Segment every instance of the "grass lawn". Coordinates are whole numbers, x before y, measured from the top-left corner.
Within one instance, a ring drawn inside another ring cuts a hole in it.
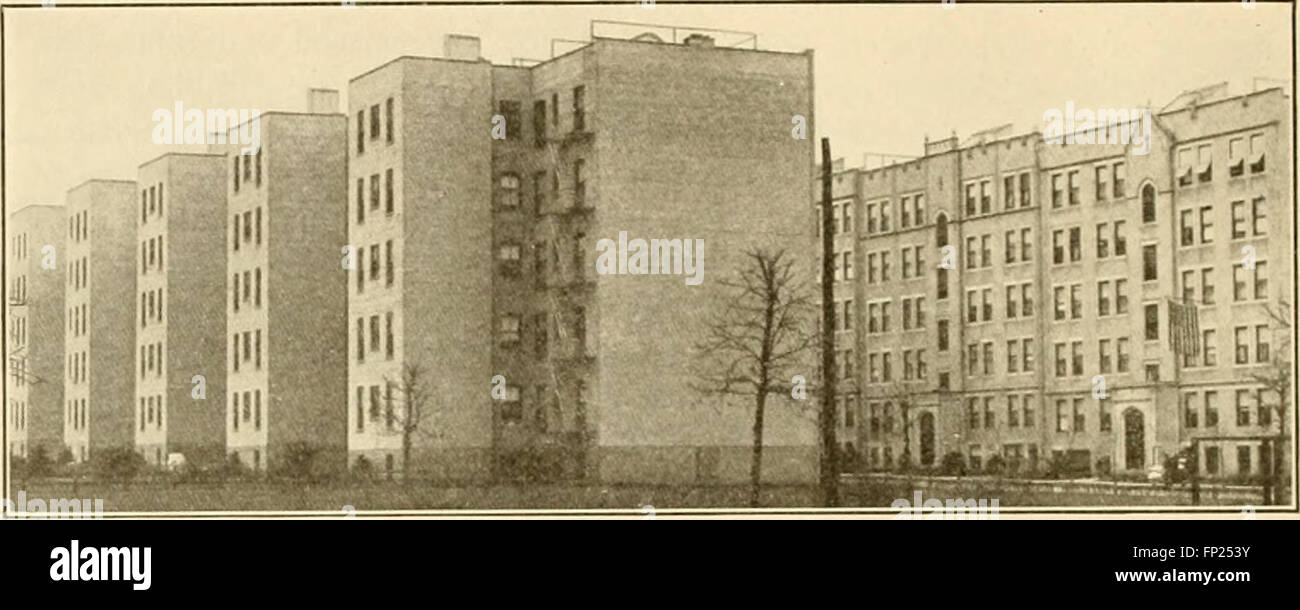
[[[74,488],[69,479],[31,481],[26,484],[27,498],[103,498],[106,512],[287,511],[317,511],[345,515],[345,505],[358,511],[466,509],[475,510],[552,510],[575,509],[626,510],[638,515],[646,504],[658,510],[677,508],[747,508],[749,491],[746,485],[680,486],[628,485],[581,485],[565,483],[504,484],[454,487],[395,482],[304,484],[290,481],[248,480],[206,484],[192,483],[174,485],[163,481],[143,480],[127,484],[82,482]],[[925,489],[923,497],[997,498],[1000,507],[1091,506],[1190,506],[1190,495],[1181,493],[1090,493],[1044,489],[1017,489],[986,480],[964,479],[947,486]],[[842,506],[888,508],[895,499],[913,500],[914,489],[907,480],[846,482],[841,486]],[[765,486],[762,507],[814,508],[819,505],[816,485]],[[1212,497],[1203,497],[1203,505],[1217,504]]]

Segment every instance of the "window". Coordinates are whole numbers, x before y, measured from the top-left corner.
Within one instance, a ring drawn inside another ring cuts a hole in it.
[[[1060,377],[1065,377],[1067,374],[1066,347],[1066,343],[1054,343],[1055,367],[1055,376]]]
[[[1250,171],[1252,174],[1264,172],[1265,168],[1265,151],[1263,139],[1263,134],[1253,134],[1250,138]]]
[[[1104,374],[1112,372],[1112,362],[1110,352],[1110,347],[1111,341],[1108,339],[1100,339],[1098,342],[1098,368],[1100,373]]]
[[[387,215],[393,215],[395,207],[394,184],[394,171],[390,168],[385,170],[385,211]],[[516,193],[517,191],[517,177],[516,179]]]
[[[1051,204],[1053,208],[1058,208],[1062,206],[1063,202],[1063,193],[1061,183],[1062,175],[1058,173],[1052,175],[1050,180],[1051,184]]]
[[[1098,201],[1105,201],[1109,194],[1109,182],[1108,180],[1109,168],[1103,165],[1095,167],[1095,199]]]
[[[369,177],[370,195],[370,210],[378,210],[380,205],[380,189],[379,174],[374,174]]]
[[[1065,260],[1064,244],[1062,242],[1065,233],[1061,230],[1055,230],[1052,234],[1053,260],[1053,264],[1063,264]]]
[[[1077,227],[1069,228],[1069,236],[1070,258],[1070,262],[1077,262],[1081,260],[1081,230]]]
[[[1231,239],[1240,239],[1247,236],[1246,223],[1246,205],[1244,200],[1240,200],[1231,202]]]
[[[386,99],[385,117],[386,129],[386,141],[390,144],[394,142],[394,99],[390,97]],[[515,120],[507,122],[507,129],[508,133],[512,126],[518,123],[518,102],[503,102],[503,106],[507,103],[514,104],[515,110],[514,109]],[[515,127],[515,137],[517,137],[518,129],[519,128]]]
[[[1213,267],[1208,267],[1201,270],[1202,304],[1209,305],[1213,305],[1215,301],[1214,297],[1215,293],[1213,282]]]
[[[364,178],[358,178],[356,185],[356,195],[357,217],[357,221],[359,224],[364,223],[365,217],[365,203]]]
[[[1075,376],[1079,376],[1083,375],[1083,362],[1082,343],[1079,341],[1073,341],[1070,346],[1071,352],[1071,374]]]
[[[498,201],[500,206],[507,208],[518,208],[520,201],[520,190],[519,177],[515,174],[509,173],[501,176],[499,180],[499,187]],[[391,190],[391,170],[389,170],[390,184]]]
[[[1020,207],[1029,207],[1031,203],[1030,174],[1027,172],[1019,174],[1019,195]]]
[[[1114,221],[1114,256],[1126,256],[1126,241],[1123,234],[1124,221]]]
[[[938,350],[941,352],[946,352],[949,348],[949,324],[948,320],[939,320],[937,324],[937,336]]]
[[[1118,199],[1125,196],[1126,166],[1124,162],[1115,162],[1112,167],[1113,196]]]
[[[1008,319],[1016,318],[1019,308],[1017,301],[1017,295],[1019,291],[1018,287],[1014,285],[1009,285],[1005,287],[1005,314]]]
[[[1143,245],[1143,281],[1154,281],[1158,279],[1158,272],[1157,247],[1155,244]]]
[[[365,148],[364,144],[365,134],[365,112],[364,108],[362,110],[358,111],[356,124],[357,140],[357,153],[359,154],[364,153]],[[238,160],[236,157],[236,172],[238,165]],[[237,181],[236,183],[236,191],[238,191]]]
[[[1007,373],[1014,373],[1018,372],[1019,366],[1019,340],[1007,340],[1006,361]]]
[[[948,298],[948,276],[947,269],[941,268],[936,268],[936,298],[941,300]]]
[[[1236,425],[1240,427],[1250,426],[1252,409],[1248,403],[1250,398],[1251,390],[1239,389],[1235,393],[1235,401]]]
[[[1056,415],[1056,432],[1068,432],[1070,420],[1069,412],[1067,408],[1067,401],[1063,399],[1059,399],[1055,401]]]
[[[573,98],[572,102],[573,110],[573,131],[578,132],[585,131],[585,86],[578,86],[572,89]]]
[[[370,139],[376,139],[379,137],[380,129],[379,105],[375,104],[370,107]]]
[[[1181,211],[1179,215],[1180,221],[1180,246],[1190,246],[1194,244],[1194,238],[1195,228],[1192,223],[1193,221],[1193,210],[1190,209]]]
[[[385,247],[386,284],[386,286],[393,286],[395,277],[394,250],[393,240],[386,240]]]
[[[1080,204],[1078,178],[1079,170],[1072,170],[1068,172],[1069,205],[1074,206]]]
[[[1156,222],[1156,195],[1154,186],[1150,184],[1145,184],[1142,189],[1142,219],[1143,223],[1152,223]]]
[[[1249,327],[1243,326],[1234,328],[1235,350],[1235,364],[1249,364],[1250,358]]]
[[[1260,236],[1266,234],[1266,211],[1267,213],[1265,197],[1257,197],[1252,200],[1251,206],[1253,235]]]
[[[1201,244],[1212,243],[1213,239],[1212,228],[1213,230],[1213,208],[1210,206],[1202,206],[1199,211]]]
[[[1159,339],[1159,305],[1154,303],[1144,305],[1144,339],[1150,341]]]
[[[1098,400],[1098,406],[1099,430],[1102,432],[1108,432],[1112,430],[1112,408],[1109,400]]]
[[[1268,334],[1268,325],[1257,325],[1255,328],[1256,354],[1256,362],[1261,363],[1269,362],[1271,351]]]
[[[1121,337],[1116,340],[1116,370],[1120,373],[1128,372],[1129,368],[1129,362],[1128,345],[1129,339],[1126,337]]]
[[[1198,183],[1204,183],[1212,181],[1212,146],[1208,144],[1198,146],[1197,151],[1198,162],[1196,170]]]
[[[1202,341],[1203,363],[1206,366],[1217,366],[1217,351],[1215,342],[1216,340],[1215,330],[1211,329],[1202,331]]]
[[[1219,421],[1217,403],[1217,391],[1206,391],[1203,396],[1204,416],[1205,426],[1210,427],[1217,426]]]
[[[545,121],[546,111],[546,102],[543,100],[534,101],[532,122],[534,134],[534,141],[536,146],[541,146],[545,143],[546,129]],[[510,130],[507,125],[507,132]]]
[[[1116,298],[1115,301],[1115,314],[1124,314],[1128,312],[1128,297],[1126,293],[1127,279],[1118,279],[1114,281]]]
[[[1228,168],[1230,177],[1236,177],[1241,176],[1244,172],[1244,146],[1245,142],[1243,138],[1234,138],[1229,140],[1229,159]]]
[[[581,159],[577,159],[574,165],[574,207],[581,208],[585,206],[585,161]],[[846,230],[851,223],[851,219],[848,215],[849,211],[846,205],[845,212],[846,216],[845,221]]]
[[[1097,284],[1097,294],[1098,316],[1102,317],[1110,315],[1110,281],[1099,281]]]
[[[1182,400],[1184,424],[1188,428],[1196,428],[1199,423],[1199,413],[1196,407],[1195,402],[1196,393],[1191,392],[1183,394]]]

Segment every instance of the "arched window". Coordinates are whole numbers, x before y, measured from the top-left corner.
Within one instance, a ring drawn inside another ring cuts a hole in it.
[[[945,213],[939,213],[936,218],[936,246],[940,248],[949,244],[948,233],[948,221]]]
[[[1156,194],[1153,184],[1148,183],[1143,186],[1141,198],[1142,202],[1142,218],[1144,223],[1151,223],[1156,221]]]

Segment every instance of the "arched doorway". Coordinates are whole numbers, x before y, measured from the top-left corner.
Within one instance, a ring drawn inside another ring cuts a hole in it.
[[[920,456],[922,465],[928,466],[933,465],[935,458],[935,434],[934,415],[928,411],[921,414],[920,421]]]
[[[1144,433],[1144,417],[1140,410],[1131,407],[1124,412],[1125,434],[1124,438],[1125,458],[1125,470],[1141,470],[1144,465],[1145,448]]]

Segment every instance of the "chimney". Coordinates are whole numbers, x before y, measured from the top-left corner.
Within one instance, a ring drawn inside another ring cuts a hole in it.
[[[687,46],[699,48],[714,48],[714,39],[711,37],[703,34],[695,33],[689,35],[683,40],[683,44]]]
[[[339,112],[339,91],[335,89],[313,88],[308,89],[307,104],[307,112],[314,114],[333,114]]]
[[[477,61],[481,59],[480,39],[478,37],[456,34],[448,34],[444,36],[443,57],[449,59],[472,61]]]

